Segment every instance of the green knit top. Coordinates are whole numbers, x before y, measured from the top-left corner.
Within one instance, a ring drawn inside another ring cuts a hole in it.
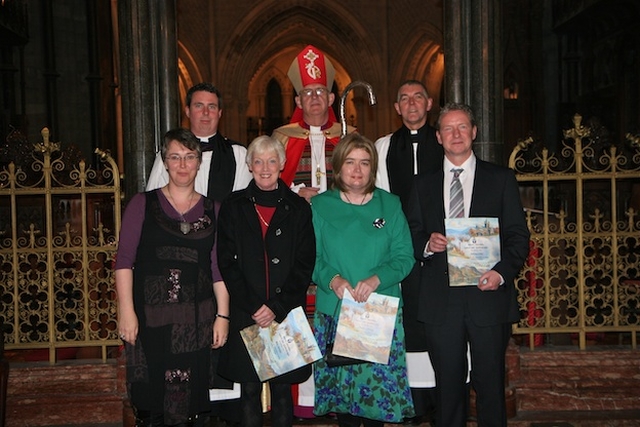
[[[312,201],[313,222],[316,238],[316,261],[312,280],[317,284],[316,311],[333,316],[339,299],[329,287],[329,282],[337,273],[354,287],[359,280],[365,279],[375,274],[379,277],[381,283],[375,292],[385,295],[401,297],[399,282],[408,275],[414,264],[413,249],[409,228],[398,197],[380,189],[376,188],[370,201],[362,205],[349,204],[341,200],[339,191],[331,190],[314,197]]]

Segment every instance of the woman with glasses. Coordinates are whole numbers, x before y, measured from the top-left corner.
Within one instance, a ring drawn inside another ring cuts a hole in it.
[[[217,259],[214,247],[216,224],[216,210],[213,202],[195,191],[194,183],[201,159],[200,142],[188,129],[174,129],[165,134],[161,154],[170,179],[168,184],[160,189],[135,195],[128,204],[123,217],[116,263],[116,287],[118,295],[118,325],[120,338],[125,342],[128,388],[137,419],[136,426],[192,426],[199,415],[209,411],[209,389],[212,385],[210,373],[215,372],[217,356],[212,357],[212,349],[218,349],[226,343],[229,327],[229,297],[217,267]]]

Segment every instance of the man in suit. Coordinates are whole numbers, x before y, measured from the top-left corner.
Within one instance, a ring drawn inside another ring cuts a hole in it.
[[[468,105],[451,103],[442,108],[437,124],[436,136],[444,151],[443,168],[416,178],[409,202],[408,216],[416,258],[423,263],[419,302],[421,309],[417,319],[425,324],[427,347],[436,375],[438,404],[436,412],[436,426],[465,427],[467,418],[466,394],[467,358],[467,343],[471,350],[471,382],[476,392],[478,426],[507,426],[504,389],[505,379],[505,355],[511,331],[511,324],[519,319],[514,280],[522,267],[528,252],[529,235],[520,199],[518,185],[512,170],[477,159],[473,152],[472,145],[477,133],[473,111]],[[489,270],[480,273],[475,286],[450,287],[445,232],[445,217],[484,217],[499,218],[501,259]],[[450,193],[452,182],[454,192]]]

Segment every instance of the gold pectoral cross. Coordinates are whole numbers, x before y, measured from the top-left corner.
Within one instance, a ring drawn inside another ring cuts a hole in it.
[[[320,186],[322,173],[319,165],[318,164],[316,172],[316,176],[317,186]]]

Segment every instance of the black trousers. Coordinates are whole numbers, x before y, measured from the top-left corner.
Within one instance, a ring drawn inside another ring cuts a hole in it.
[[[511,331],[511,325],[507,323],[481,327],[474,323],[465,309],[465,292],[452,292],[448,303],[446,316],[441,325],[425,325],[430,358],[436,374],[437,389],[436,425],[451,427],[466,427],[468,412],[468,387],[466,383],[468,369],[466,353],[468,342],[471,350],[471,383],[476,393],[476,408],[478,425],[485,427],[507,427],[504,387],[505,381],[505,355]]]

